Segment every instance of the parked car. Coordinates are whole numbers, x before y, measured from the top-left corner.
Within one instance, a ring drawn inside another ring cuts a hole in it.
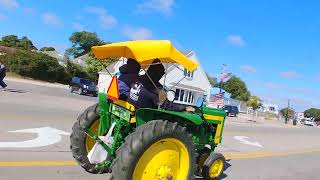
[[[232,116],[236,117],[238,115],[239,111],[237,106],[227,105],[225,105],[223,109],[224,109],[224,110],[227,114],[227,116]]]
[[[314,121],[310,119],[305,119],[304,124],[305,125],[310,126],[314,126]]]
[[[71,93],[76,92],[76,93],[81,95],[85,95],[89,94],[95,96],[96,98],[97,94],[97,90],[96,83],[94,81],[87,79],[77,77],[73,77],[72,80],[69,85],[70,91]]]

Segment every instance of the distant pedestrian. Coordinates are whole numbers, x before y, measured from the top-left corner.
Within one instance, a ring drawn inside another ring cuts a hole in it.
[[[0,63],[0,85],[2,88],[6,88],[8,86],[4,83],[3,79],[5,78],[6,74],[6,69],[5,65],[1,62]]]

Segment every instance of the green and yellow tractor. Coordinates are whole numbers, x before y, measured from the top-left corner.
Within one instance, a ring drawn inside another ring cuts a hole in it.
[[[197,174],[206,179],[219,179],[225,167],[225,159],[223,155],[214,152],[217,145],[221,142],[226,114],[223,110],[206,107],[203,98],[199,98],[195,106],[195,112],[178,112],[162,109],[160,105],[158,109],[144,108],[137,109],[129,103],[118,99],[117,76],[113,77],[107,92],[98,94],[99,103],[88,108],[79,116],[72,129],[71,139],[71,151],[76,160],[87,172],[95,174],[112,173],[112,178],[116,180],[155,180],[159,179],[172,180],[179,180],[194,179]],[[145,70],[154,59],[159,59],[161,63],[179,65],[193,72],[199,64],[187,58],[173,47],[169,41],[162,40],[150,41],[133,41],[116,43],[93,47],[92,51],[96,57],[101,59],[122,57],[135,59]],[[167,99],[172,102],[175,96],[173,90],[166,92]]]

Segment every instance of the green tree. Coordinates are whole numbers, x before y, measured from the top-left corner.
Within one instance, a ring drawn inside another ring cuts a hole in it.
[[[280,111],[280,112],[282,116],[287,117],[287,114],[289,119],[290,119],[294,117],[295,111],[291,108],[288,109],[287,106],[286,108],[282,108]]]
[[[72,44],[72,47],[68,49],[67,50],[67,54],[71,55],[76,58],[77,57],[81,56],[90,52],[92,46],[101,45],[105,43],[100,39],[96,33],[95,33],[83,31],[81,32],[74,32],[69,39]]]
[[[253,116],[256,116],[254,115],[258,116],[257,115],[256,110],[260,108],[262,106],[261,101],[259,98],[260,97],[254,96],[250,96],[249,100],[246,102],[246,104],[248,107],[252,107],[252,108],[254,111]]]
[[[55,48],[51,47],[43,47],[39,50],[42,51],[55,51]]]
[[[74,63],[69,60],[66,63],[66,70],[71,77],[75,77],[88,78],[89,76],[87,72],[79,65]]]
[[[0,40],[0,45],[11,47],[18,47],[19,41],[18,37],[15,35],[6,35],[8,36],[3,36],[1,42]]]
[[[316,122],[317,121],[320,121],[320,109],[315,108],[311,108],[304,111],[304,116],[308,118],[314,118]]]
[[[231,98],[232,98],[244,101],[248,101],[250,96],[250,92],[248,90],[246,85],[239,77],[233,76],[228,80],[228,81],[223,83],[222,86],[223,89],[231,94]]]
[[[22,50],[17,50],[16,54],[8,54],[0,56],[0,60],[6,64],[8,71],[10,71],[25,77],[29,77],[35,79],[53,82],[67,83],[71,77],[63,66],[59,65],[58,60],[45,54],[30,51]]]
[[[19,41],[19,46],[21,49],[28,50],[36,50],[38,49],[34,46],[32,41],[25,36],[20,40]]]
[[[206,75],[211,85],[212,86],[216,86],[217,82],[217,78],[210,76],[206,71]]]
[[[19,42],[19,40],[17,36],[15,35],[6,35],[8,36],[3,36],[2,39],[2,41],[10,43],[11,42]]]
[[[25,36],[20,39],[15,35],[7,35],[9,36],[4,36],[0,42],[0,45],[6,46],[8,47],[17,48],[25,50],[36,50],[38,49],[34,46],[32,41]]]
[[[86,68],[85,68],[89,76],[89,79],[96,80],[98,79],[98,72],[99,72],[105,69],[112,63],[117,61],[118,60],[117,58],[99,59],[95,58],[91,52],[89,55],[89,57],[86,61]]]
[[[259,98],[260,97],[255,96],[251,96],[247,102],[246,101],[246,105],[249,107],[252,107],[254,111],[255,111],[261,107],[262,106],[261,101]]]

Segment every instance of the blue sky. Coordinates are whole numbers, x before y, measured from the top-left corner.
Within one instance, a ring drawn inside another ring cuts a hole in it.
[[[223,63],[228,64],[228,70],[245,80],[251,92],[265,100],[278,104],[282,107],[286,104],[287,99],[291,99],[293,107],[300,111],[310,107],[320,107],[320,34],[320,14],[319,10],[320,2],[315,0],[304,1],[278,0],[259,1],[253,0],[206,0],[201,1],[181,0],[135,0],[127,1],[105,0],[90,0],[67,1],[57,0],[45,1],[0,0],[0,36],[11,34],[15,34],[19,36],[27,36],[34,41],[37,47],[48,46],[53,46],[62,51],[71,46],[68,39],[72,32],[83,30],[97,32],[100,37],[106,41],[114,42],[132,39],[170,39],[180,50],[187,50],[191,49],[195,51],[205,71],[214,76],[218,74]]]

